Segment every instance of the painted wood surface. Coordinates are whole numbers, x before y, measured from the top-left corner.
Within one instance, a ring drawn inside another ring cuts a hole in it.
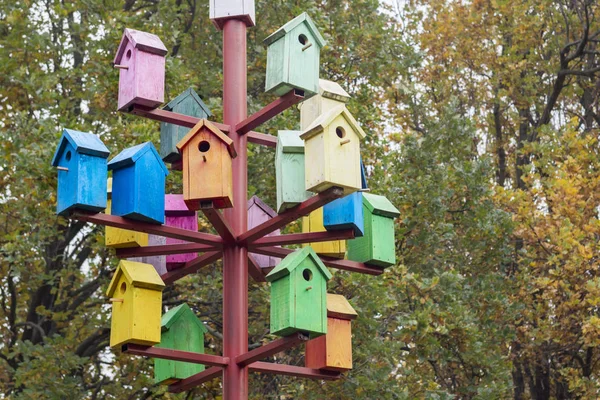
[[[224,22],[227,18],[235,17],[245,22],[247,26],[255,26],[255,0],[210,0],[210,18],[218,29],[222,29]]]
[[[113,173],[112,215],[120,216],[140,221],[160,224],[164,223],[164,212],[165,178],[169,173],[151,141],[142,144],[126,149],[109,162],[108,167]]]
[[[278,131],[275,161],[276,173],[277,209],[280,212],[297,205],[311,197],[312,193],[305,190],[304,142],[299,136],[301,131]]]
[[[105,229],[105,246],[113,248],[128,248],[146,246],[149,244],[149,236],[147,233],[106,226]],[[107,200],[106,214],[111,214],[111,204],[112,200]]]
[[[182,194],[167,194],[165,197],[165,225],[198,232],[198,217],[197,212],[188,209]],[[170,271],[178,268],[197,257],[197,253],[186,253],[182,254],[174,254],[166,256],[166,268]],[[181,244],[190,242],[182,240],[170,238],[166,238],[166,244]]]
[[[161,276],[167,272],[166,260],[167,256],[163,255],[155,256],[135,257],[127,258],[127,260],[132,261],[145,263],[153,266],[157,272]],[[166,239],[165,237],[152,234],[148,234],[148,246],[157,246],[166,244]]]
[[[253,196],[247,203],[248,211],[248,229],[251,229],[267,221],[278,214],[259,198],[257,196]],[[274,267],[282,260],[280,258],[256,254],[253,256],[257,265],[261,268]],[[280,234],[280,230],[278,229],[266,236],[275,236]]]
[[[301,129],[304,130],[308,128],[312,122],[316,120],[321,115],[340,105],[345,104],[349,101],[350,96],[340,85],[335,82],[319,79],[319,93],[300,104],[300,121]]]
[[[329,231],[345,229],[353,229],[356,238],[364,235],[364,220],[362,202],[362,192],[354,192],[340,199],[334,200],[323,207],[323,218],[324,228]]]
[[[327,318],[327,334],[309,341],[306,345],[305,365],[309,368],[322,369],[336,371],[344,371],[352,369],[352,351],[351,322],[346,320]]]
[[[338,258],[344,258],[346,250],[346,240],[336,240],[334,241],[320,242],[307,244],[303,244],[303,246],[311,246],[317,254]],[[323,206],[308,215],[302,218],[302,232],[306,233],[311,232],[322,232],[326,230],[323,223]]]
[[[202,323],[193,312],[188,305],[184,303],[170,310],[161,317],[161,342],[154,347],[186,351],[196,353],[204,353],[204,336],[206,329]],[[200,364],[162,359],[154,358],[154,374],[156,383],[165,384],[170,384],[182,379],[192,376],[205,370],[204,365]]]
[[[112,309],[110,347],[114,347],[129,343],[144,345],[153,345],[160,342],[160,321],[162,302],[162,292],[164,284],[152,265],[124,260],[121,260],[105,294],[110,298],[120,300],[112,303]]]
[[[169,111],[198,118],[207,118],[212,115],[211,111],[192,88],[189,88],[182,93],[162,108]],[[160,126],[160,154],[165,162],[173,163],[177,163],[181,161],[181,156],[178,151],[176,145],[189,132],[189,128],[174,124],[162,122]]]

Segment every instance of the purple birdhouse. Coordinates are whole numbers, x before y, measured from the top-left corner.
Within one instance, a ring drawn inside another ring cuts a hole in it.
[[[181,194],[169,194],[165,196],[165,225],[198,232],[198,220],[197,213],[188,209]],[[182,266],[187,262],[192,260],[197,257],[197,253],[186,253],[184,254],[175,254],[166,256],[166,266],[169,271],[176,269]],[[182,240],[170,238],[166,238],[166,244],[178,244],[189,243]]]
[[[253,196],[247,203],[248,215],[248,230],[249,230],[265,222],[278,215],[278,214],[257,196]],[[256,254],[252,254],[256,264],[261,268],[274,267],[282,260],[279,258]],[[281,234],[279,229],[266,236],[275,236]]]

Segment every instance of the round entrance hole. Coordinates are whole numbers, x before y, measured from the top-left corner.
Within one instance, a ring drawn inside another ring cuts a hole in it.
[[[312,278],[312,271],[309,269],[304,269],[302,274],[304,279],[307,281],[310,281]]]
[[[131,49],[127,51],[126,55],[126,59],[129,60],[131,57],[132,53]]]
[[[308,39],[304,34],[300,34],[298,37],[299,42],[303,45],[307,44],[308,43]]]
[[[336,135],[340,138],[344,138],[346,134],[346,133],[343,127],[340,126],[336,128]]]
[[[198,146],[200,152],[204,153],[209,151],[210,147],[210,143],[207,141],[201,141]]]
[[[71,155],[72,157],[71,151],[68,151],[66,154],[65,159],[66,157],[66,161],[70,161],[71,159]]]
[[[125,293],[127,288],[127,284],[125,282],[122,282],[121,286],[120,284],[120,293],[123,294]]]

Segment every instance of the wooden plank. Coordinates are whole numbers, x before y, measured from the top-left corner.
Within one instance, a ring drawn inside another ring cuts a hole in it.
[[[249,365],[250,371],[264,373],[282,375],[321,380],[338,380],[342,375],[338,372],[334,372],[324,371],[303,367],[279,364],[257,361]]]
[[[177,393],[184,392],[222,375],[222,368],[218,367],[212,367],[200,373],[187,378],[169,386],[169,391],[173,393]]]

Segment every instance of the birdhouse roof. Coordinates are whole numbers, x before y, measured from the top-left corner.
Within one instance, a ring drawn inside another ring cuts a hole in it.
[[[179,141],[176,145],[177,149],[181,151],[196,134],[204,127],[211,132],[226,145],[229,153],[232,158],[235,158],[237,155],[233,142],[233,140],[226,135],[212,123],[206,119],[201,119],[188,133],[184,138]]]
[[[58,162],[68,143],[74,148],[77,153],[107,158],[110,153],[106,146],[104,144],[98,137],[98,136],[91,133],[77,131],[69,129],[63,129],[62,135],[52,161],[52,166],[58,166]]]
[[[169,330],[175,322],[182,318],[192,321],[196,324],[203,333],[207,333],[207,329],[202,322],[190,308],[187,303],[183,303],[178,306],[171,309],[161,316],[161,327],[163,332]]]
[[[321,115],[299,136],[305,141],[321,132],[326,128],[341,114],[355,133],[360,139],[365,139],[366,134],[344,105],[340,105]]]
[[[351,320],[357,319],[358,315],[354,309],[345,297],[341,295],[327,293],[327,312],[328,317],[340,319]]]
[[[274,210],[261,200],[258,196],[254,195],[251,199],[248,200],[247,205],[247,209],[250,210],[250,209],[254,204],[258,207],[266,214],[270,217],[272,218],[278,215]]]
[[[363,203],[372,214],[384,216],[394,218],[400,215],[399,210],[385,197],[380,195],[376,195],[369,193],[363,193]]]
[[[338,83],[331,81],[327,80],[319,79],[319,94],[323,97],[328,98],[339,101],[345,103],[349,102],[350,96]]]
[[[155,148],[152,142],[147,142],[125,149],[122,151],[108,163],[108,170],[119,169],[134,164],[137,160],[148,152],[151,152],[155,157],[157,162],[161,167],[166,177],[169,173],[168,170]]]
[[[169,216],[187,216],[194,215],[197,213],[194,211],[189,209],[184,200],[182,194],[167,194],[165,197],[165,214]]]
[[[212,114],[210,110],[206,104],[202,100],[198,94],[190,87],[176,97],[162,108],[170,111],[174,109],[179,103],[189,101],[193,101],[198,104],[201,109],[210,117]]]
[[[264,40],[264,42],[267,46],[284,36],[290,32],[295,28],[301,24],[305,24],[317,43],[321,48],[325,46],[326,42],[319,32],[316,26],[312,20],[305,11],[303,13],[288,22],[273,33]]]
[[[167,50],[160,38],[156,35],[149,33],[128,28],[125,28],[124,32],[114,60],[114,64],[119,64],[125,52],[125,49],[130,41],[135,49],[136,48],[142,51],[163,56],[167,54]]]
[[[107,290],[106,295],[111,298],[116,291],[119,280],[123,274],[128,283],[134,287],[145,288],[153,290],[162,291],[165,285],[155,269],[151,264],[137,262],[125,260],[121,260],[119,263]]]
[[[281,148],[283,153],[305,153],[305,147],[304,140],[300,138],[301,131],[283,130],[278,131],[277,146]]]
[[[321,272],[324,278],[327,280],[331,279],[332,275],[311,247],[308,246],[289,254],[265,277],[267,281],[272,282],[290,274],[302,261],[308,257],[310,257],[312,261],[318,268]]]

